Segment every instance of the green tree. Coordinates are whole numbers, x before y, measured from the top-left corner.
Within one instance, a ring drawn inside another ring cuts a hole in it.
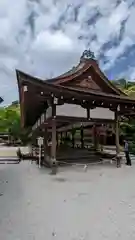
[[[131,152],[135,153],[135,120],[132,118],[131,120],[127,120],[123,122],[120,123],[120,131],[121,135],[122,135],[130,140],[131,142],[130,147],[131,145]],[[135,98],[135,83],[131,81],[127,81],[126,79],[118,79],[120,80],[116,80],[112,81],[112,83],[126,94],[131,97],[134,98]]]
[[[23,129],[21,128],[20,117],[20,107],[18,103],[14,104],[13,104],[8,107],[4,108],[0,108],[0,132],[3,132],[8,134],[11,141],[14,141],[19,140],[23,143],[27,143],[28,139],[29,129]]]
[[[129,96],[131,97],[135,97],[135,83],[131,81],[125,80],[127,79],[121,78],[123,79],[113,80],[112,82],[113,84]]]

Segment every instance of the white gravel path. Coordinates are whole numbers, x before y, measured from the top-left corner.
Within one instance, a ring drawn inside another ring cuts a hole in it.
[[[48,169],[38,169],[36,165],[25,162],[18,165],[4,165],[0,166],[0,193],[4,195],[0,195],[0,240],[50,240],[54,239],[59,240],[100,240],[104,239],[117,240],[135,240],[135,163],[132,167],[124,166],[119,170],[113,166],[108,165],[91,166],[85,173],[82,167],[65,168],[61,168],[56,176],[51,176]]]

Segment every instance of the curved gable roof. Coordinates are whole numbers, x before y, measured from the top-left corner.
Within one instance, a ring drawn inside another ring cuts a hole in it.
[[[37,78],[20,71],[16,70],[19,92],[20,103],[21,113],[21,118],[22,126],[32,126],[38,118],[44,111],[45,107],[44,103],[49,99],[51,98],[52,94],[56,97],[60,99],[62,95],[69,103],[71,103],[73,98],[75,98],[78,104],[84,100],[90,102],[94,100],[99,101],[99,102],[104,101],[105,104],[126,104],[130,105],[130,107],[134,106],[135,102],[135,100],[125,96],[113,94],[109,94],[104,92],[89,91],[86,89],[76,89],[71,87],[73,86],[67,86],[61,85],[51,84],[46,81]],[[22,87],[26,85],[27,87],[28,85],[28,90],[26,94],[24,92]]]
[[[121,95],[126,96],[126,94],[119,89],[114,85],[109,80],[100,68],[96,60],[91,59],[87,60],[88,59],[84,59],[75,67],[74,67],[70,70],[64,74],[61,75],[55,78],[45,80],[49,83],[57,85],[62,85],[66,83],[70,82],[81,75],[87,70],[92,67],[96,73],[101,79],[104,83],[105,84],[117,95]]]

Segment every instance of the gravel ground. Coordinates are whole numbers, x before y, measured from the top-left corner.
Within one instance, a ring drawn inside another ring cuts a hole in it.
[[[75,167],[61,168],[56,176],[52,176],[49,169],[38,169],[36,165],[28,162],[22,162],[21,164],[15,165],[0,165],[0,239],[5,240],[50,240],[54,239],[61,240],[100,240],[104,239],[117,240],[130,240],[135,239],[135,189],[134,185],[135,177],[135,164],[131,167],[123,166],[120,170],[111,165],[104,165],[92,166],[88,168],[86,173],[82,167]]]

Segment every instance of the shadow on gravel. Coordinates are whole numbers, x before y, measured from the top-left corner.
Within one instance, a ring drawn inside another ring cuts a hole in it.
[[[58,182],[66,182],[68,180],[64,178],[55,178],[54,180]]]

